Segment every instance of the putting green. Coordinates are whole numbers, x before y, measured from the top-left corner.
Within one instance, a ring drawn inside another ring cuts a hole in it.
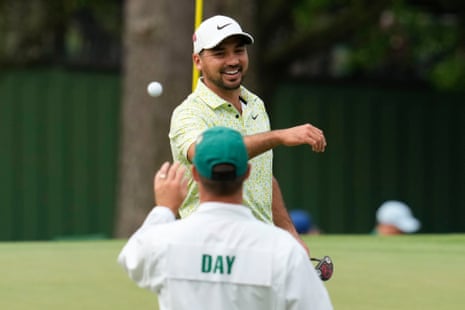
[[[2,268],[0,283],[0,309],[18,310],[35,309],[64,310],[93,309],[157,309],[155,296],[135,286],[115,261],[124,241],[75,241],[68,242],[0,243],[0,264]]]
[[[388,237],[372,236],[337,236],[305,237],[314,256],[330,255],[334,261],[335,269],[333,278],[326,283],[336,309],[343,309],[348,310],[379,309],[462,309],[465,301],[463,290],[465,286],[465,235],[417,235],[413,236],[392,236]]]
[[[390,237],[368,236],[345,236],[323,235],[321,236],[304,236],[314,257],[331,256],[335,264],[335,272],[333,278],[325,283],[331,296],[335,309],[379,310],[384,309],[462,309],[465,302],[463,291],[465,284],[465,235],[423,235]],[[0,263],[1,267],[0,290],[0,309],[22,310],[39,309],[55,310],[60,309],[72,310],[77,309],[127,309],[150,310],[157,309],[155,296],[132,283],[116,262],[116,258],[125,241],[120,239],[108,241],[77,241],[0,243]]]

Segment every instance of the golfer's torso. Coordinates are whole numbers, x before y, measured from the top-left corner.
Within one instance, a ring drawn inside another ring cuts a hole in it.
[[[203,130],[216,126],[225,126],[235,129],[245,136],[270,131],[269,119],[263,103],[258,97],[243,89],[243,99],[246,103],[241,114],[234,106],[218,97],[204,86],[200,85],[196,91],[181,105],[176,110],[172,122],[170,135],[172,151],[174,159],[187,165],[191,165],[185,157],[186,149]],[[244,204],[249,207],[257,218],[268,223],[272,223],[271,201],[272,197],[272,162],[273,154],[270,150],[250,160],[252,168],[250,177],[244,184]],[[180,213],[182,217],[186,217],[196,210],[198,206],[198,191],[195,182],[189,182],[188,196],[181,207]],[[173,136],[181,137],[185,143],[176,141]]]

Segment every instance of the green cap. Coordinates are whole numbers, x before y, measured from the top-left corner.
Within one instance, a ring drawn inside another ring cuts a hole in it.
[[[214,180],[232,180],[245,174],[248,166],[248,153],[241,134],[237,131],[230,128],[217,126],[206,130],[199,137],[196,143],[195,153],[193,162],[197,170],[202,177]],[[228,171],[219,171],[214,168],[223,164],[230,165],[231,169]]]

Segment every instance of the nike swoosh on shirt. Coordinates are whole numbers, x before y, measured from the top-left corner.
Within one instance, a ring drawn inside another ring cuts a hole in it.
[[[217,25],[217,30],[221,30],[226,27],[232,24],[230,23],[226,23],[228,24],[221,25],[223,26]]]
[[[254,120],[257,119],[258,115],[259,114],[255,115],[252,115],[252,119]]]

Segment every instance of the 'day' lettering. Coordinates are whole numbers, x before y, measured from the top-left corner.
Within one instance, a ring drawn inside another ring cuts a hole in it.
[[[219,255],[215,257],[215,258],[208,254],[202,254],[202,264],[201,269],[202,273],[206,273],[231,274],[233,266],[235,260],[235,256],[227,256]],[[226,271],[224,270],[226,265]]]

